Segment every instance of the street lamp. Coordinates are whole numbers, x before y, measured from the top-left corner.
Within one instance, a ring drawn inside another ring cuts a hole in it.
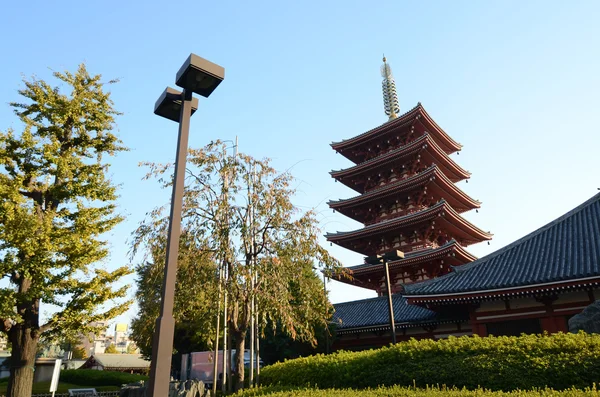
[[[162,93],[155,105],[154,113],[158,115],[179,123],[179,128],[168,234],[160,314],[157,319],[153,340],[152,357],[148,393],[148,397],[161,397],[168,396],[174,332],[173,310],[181,220],[182,203],[184,188],[184,182],[189,133],[190,117],[198,107],[198,100],[192,96],[193,92],[207,98],[224,78],[224,69],[220,66],[212,63],[191,53],[176,75],[176,84],[183,89],[183,93],[169,87]]]
[[[392,343],[395,344],[396,342],[396,334],[393,307],[392,297],[389,273],[388,261],[396,260],[404,258],[404,253],[401,251],[395,250],[379,255],[370,256],[365,258],[365,262],[369,264],[377,264],[384,263],[386,285],[388,300],[389,318],[389,322],[392,334]]]

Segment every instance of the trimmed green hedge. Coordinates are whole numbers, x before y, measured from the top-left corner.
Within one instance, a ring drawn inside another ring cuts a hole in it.
[[[79,369],[75,370],[65,370],[61,371],[59,381],[85,386],[107,385],[120,386],[124,384],[136,382],[140,380],[148,380],[148,376],[124,373],[123,372],[105,371],[86,369]]]
[[[600,382],[600,335],[580,334],[526,335],[518,337],[452,337],[442,340],[412,340],[384,348],[359,352],[339,352],[329,355],[319,355],[296,359],[268,366],[261,370],[261,384],[304,387],[308,384],[321,388],[376,388],[380,386],[413,385],[424,387],[437,384],[475,389],[479,387],[494,390],[509,390],[551,387],[560,390],[573,387],[583,389]]]
[[[418,389],[394,386],[392,387],[362,390],[342,389],[296,389],[277,387],[273,387],[254,389],[249,389],[235,394],[236,397],[256,397],[260,396],[275,397],[286,397],[290,396],[297,397],[385,397],[389,396],[396,397],[569,397],[600,396],[600,394],[595,387],[590,389],[584,390],[570,389],[562,391],[557,391],[550,389],[542,389],[527,391],[518,390],[509,392],[493,391],[478,389],[472,391],[464,389],[450,388],[451,389],[441,387]]]

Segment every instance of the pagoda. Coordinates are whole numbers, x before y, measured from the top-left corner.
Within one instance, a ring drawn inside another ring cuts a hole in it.
[[[351,167],[331,172],[331,177],[359,193],[355,197],[329,202],[331,208],[363,224],[361,229],[327,234],[327,240],[338,245],[367,256],[398,250],[405,252],[405,258],[389,263],[392,293],[402,292],[404,285],[434,278],[448,273],[452,267],[463,265],[477,259],[464,248],[469,245],[491,239],[491,234],[478,228],[461,215],[467,211],[479,208],[481,203],[463,192],[455,183],[469,179],[470,173],[458,165],[450,156],[462,147],[437,125],[420,103],[404,114],[400,114],[394,79],[384,56],[382,68],[384,107],[389,120],[382,125],[353,138],[330,144],[333,149],[354,163]],[[381,296],[386,292],[382,264],[362,264],[347,268],[352,276],[339,281],[374,290]]]

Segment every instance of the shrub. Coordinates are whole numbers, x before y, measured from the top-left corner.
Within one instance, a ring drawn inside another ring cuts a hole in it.
[[[120,386],[124,384],[135,382],[141,380],[147,380],[148,376],[111,371],[104,371],[88,369],[79,369],[75,370],[63,370],[60,374],[60,381],[62,382],[71,383],[83,386],[111,385],[116,386]]]
[[[381,386],[402,385],[406,386],[414,384],[421,387],[437,384],[475,389],[480,386],[492,390],[509,390],[551,387],[560,390],[576,387],[582,389],[600,381],[600,335],[576,334],[559,334],[550,335],[525,335],[518,337],[452,337],[442,340],[412,340],[384,348],[359,352],[340,351],[330,355],[319,355],[291,360],[266,367],[261,370],[261,384],[266,385],[277,385],[301,387],[311,384],[323,388],[375,388]]]
[[[285,397],[289,396],[298,397],[410,397],[569,397],[600,396],[595,387],[590,389],[584,390],[570,389],[562,391],[558,391],[550,389],[539,389],[528,391],[517,390],[509,392],[495,391],[491,391],[479,388],[472,391],[464,389],[439,387],[431,387],[420,389],[408,388],[396,386],[373,389],[362,390],[342,389],[298,389],[279,387],[271,387],[245,390],[236,394],[235,397],[256,397],[260,396],[273,397]]]

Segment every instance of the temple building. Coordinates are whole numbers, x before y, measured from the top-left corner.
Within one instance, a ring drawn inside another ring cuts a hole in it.
[[[539,230],[479,260],[466,250],[467,246],[491,239],[492,235],[467,220],[461,215],[482,205],[457,187],[456,183],[471,176],[450,157],[462,147],[437,125],[421,104],[401,115],[391,70],[385,59],[382,68],[384,104],[388,122],[353,138],[332,144],[333,149],[355,164],[351,167],[331,173],[332,177],[359,193],[355,197],[329,202],[330,208],[364,224],[361,229],[327,234],[328,241],[367,256],[398,250],[404,252],[404,258],[389,262],[390,283],[398,341],[410,338],[439,338],[451,335],[510,335],[527,333],[567,331],[567,319],[595,300],[600,293],[600,195]],[[338,281],[377,291],[378,298],[336,304],[334,317],[337,327],[334,348],[361,349],[386,345],[391,341],[384,265],[364,263],[347,268],[349,276]]]

